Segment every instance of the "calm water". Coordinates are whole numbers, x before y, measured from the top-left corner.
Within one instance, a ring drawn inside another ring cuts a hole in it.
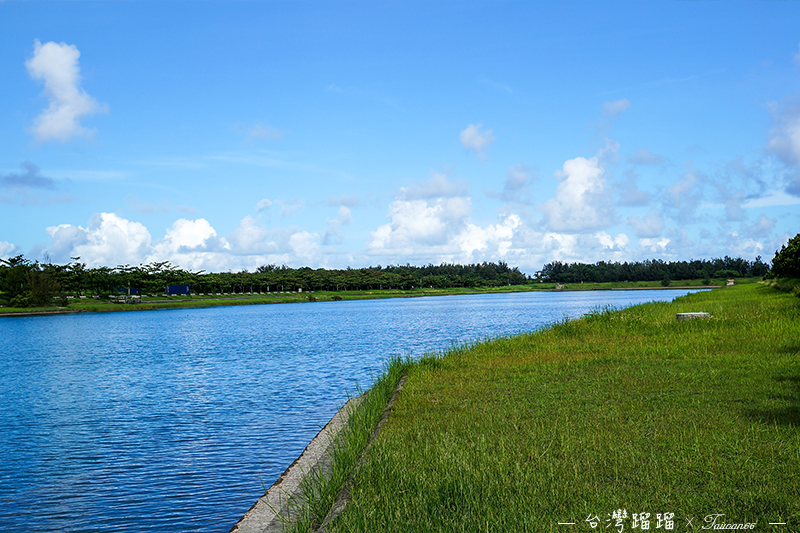
[[[567,316],[575,317],[603,305],[624,306],[655,300],[669,300],[689,292],[668,290],[507,294],[152,311],[0,319],[0,531],[138,532],[173,531],[227,532],[263,493],[262,484],[271,485],[357,387],[367,386],[392,355],[416,355],[469,341],[532,330]]]

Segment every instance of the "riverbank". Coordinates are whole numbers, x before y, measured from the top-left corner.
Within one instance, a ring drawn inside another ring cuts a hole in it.
[[[493,287],[436,289],[432,288],[419,288],[411,290],[378,289],[367,291],[276,292],[266,293],[217,294],[182,296],[171,296],[155,295],[131,298],[127,301],[112,303],[108,297],[84,297],[70,298],[68,307],[22,308],[0,307],[0,317],[29,316],[91,312],[110,312],[241,305],[258,305],[288,303],[308,303],[329,301],[419,297],[476,294],[483,294],[562,290],[569,291],[658,289],[687,289],[718,288],[725,285],[724,280],[713,280],[710,285],[703,284],[701,280],[680,280],[665,288],[661,282],[601,283],[554,284],[550,283]],[[758,278],[737,279],[738,284],[747,284],[757,282]]]
[[[458,349],[408,365],[408,378],[388,420],[352,480],[349,503],[326,531],[591,531],[596,527],[638,527],[646,520],[652,530],[673,521],[676,530],[686,531],[687,519],[701,525],[707,515],[721,514],[727,523],[754,523],[756,531],[794,531],[800,523],[800,488],[795,477],[800,468],[800,344],[800,298],[759,284],[691,294],[672,303],[653,303],[556,324],[547,330]],[[678,321],[676,313],[709,312],[712,318]]]

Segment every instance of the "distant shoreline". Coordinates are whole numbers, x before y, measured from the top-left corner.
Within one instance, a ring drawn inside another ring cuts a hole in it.
[[[241,305],[257,305],[291,303],[313,303],[317,302],[396,298],[407,298],[433,296],[472,295],[524,292],[570,292],[593,291],[714,289],[720,285],[633,286],[627,287],[603,287],[602,284],[566,284],[561,290],[549,284],[547,288],[528,285],[482,289],[440,289],[404,291],[350,291],[335,293],[293,293],[262,295],[240,295],[229,297],[194,297],[173,300],[167,299],[145,300],[135,304],[123,304],[92,300],[83,300],[75,303],[81,307],[71,308],[22,309],[11,311],[0,310],[0,317],[18,317],[41,316],[83,313],[95,313],[129,311],[141,311]]]

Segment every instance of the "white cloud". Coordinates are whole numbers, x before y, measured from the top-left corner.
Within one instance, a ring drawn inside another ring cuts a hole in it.
[[[229,235],[227,239],[231,246],[232,253],[243,255],[258,255],[278,253],[279,250],[274,240],[267,229],[258,224],[258,220],[249,216],[245,216],[240,222],[239,226]]]
[[[291,202],[276,201],[273,203],[281,205],[281,214],[285,219],[293,215],[305,206],[305,200],[296,200]]]
[[[90,266],[114,266],[122,264],[138,264],[146,257],[151,245],[151,235],[141,223],[129,221],[112,213],[100,213],[92,216],[87,228],[65,224],[46,228],[52,239],[51,252],[54,258],[62,256],[69,250],[68,256],[79,256]]]
[[[498,193],[491,191],[487,191],[487,195],[491,197],[498,198],[506,202],[530,203],[530,186],[533,181],[532,173],[527,167],[521,164],[518,164],[513,166],[509,167],[502,191]]]
[[[496,225],[489,224],[485,229],[469,222],[461,233],[455,237],[455,242],[461,251],[462,262],[472,262],[476,252],[482,252],[481,257],[494,257],[499,259],[505,257],[513,246],[514,230],[521,225],[521,218],[514,213],[505,217]]]
[[[81,55],[76,46],[63,43],[48,42],[42,45],[37,38],[34,42],[34,54],[25,64],[31,77],[44,82],[44,93],[50,105],[35,120],[31,132],[39,143],[54,140],[64,142],[76,136],[90,136],[92,132],[84,128],[79,122],[82,117],[105,111],[108,107],[98,102],[80,87],[81,78],[78,60]]]
[[[645,148],[639,148],[634,155],[628,155],[628,162],[637,165],[654,165],[663,163],[663,157],[659,155],[654,154]]]
[[[635,174],[629,171],[627,180],[618,187],[617,188],[617,193],[619,196],[619,205],[623,206],[632,207],[644,206],[650,204],[650,194],[638,188]]]
[[[481,133],[482,123],[468,125],[466,129],[460,132],[460,141],[465,150],[474,152],[479,157],[485,157],[483,150],[493,143],[496,140],[491,129]]]
[[[46,228],[47,233],[51,236],[51,244],[49,248],[49,253],[54,260],[62,262],[67,262],[74,254],[74,248],[87,242],[88,240],[88,233],[83,227],[66,224]]]
[[[454,197],[463,197],[469,195],[469,184],[461,180],[449,181],[446,175],[441,173],[431,172],[431,176],[429,180],[422,182],[414,182],[408,187],[404,187],[400,189],[401,195],[406,199],[429,199],[445,197],[449,198]]]
[[[744,202],[742,206],[746,208],[758,208],[784,206],[800,205],[800,198],[789,195],[782,191],[771,191],[766,193],[761,197]]]
[[[360,198],[358,194],[351,194],[349,195],[346,194],[338,196],[329,196],[326,201],[326,204],[330,206],[340,206],[355,207],[361,204]]]
[[[319,246],[316,241],[316,236],[306,231],[302,230],[292,234],[288,241],[291,248],[292,256],[300,260],[306,264],[313,263],[318,263],[321,259],[321,255]]]
[[[767,147],[768,152],[776,155],[790,170],[786,185],[786,192],[800,197],[800,98],[794,97],[789,99],[780,105],[772,104],[771,108],[774,127],[770,132]]]
[[[626,234],[622,233],[617,234],[613,239],[610,234],[606,233],[604,230],[595,234],[594,235],[600,245],[605,248],[611,251],[623,251],[628,247],[630,240]]]
[[[628,224],[634,228],[638,237],[643,238],[653,238],[660,237],[665,227],[663,220],[659,213],[655,211],[651,211],[643,217],[635,216],[628,217]]]
[[[674,214],[674,218],[682,224],[694,221],[696,210],[703,200],[704,195],[702,179],[695,172],[691,171],[686,173],[668,188],[663,196],[664,205]]]
[[[217,233],[206,219],[202,218],[195,220],[179,219],[173,223],[172,227],[168,229],[164,238],[155,248],[155,254],[168,253],[184,253],[210,251],[228,248],[225,242],[217,238]]]
[[[465,226],[471,210],[471,203],[468,198],[440,198],[433,201],[421,200],[394,200],[390,206],[388,215],[392,221],[371,233],[366,249],[371,253],[398,253],[414,255],[421,250],[431,252],[433,248],[438,248],[440,252],[449,253],[454,252],[453,236],[461,232]]]
[[[777,221],[774,219],[769,218],[762,213],[757,220],[752,225],[742,224],[742,232],[748,237],[752,239],[765,238],[771,234],[775,226]]]
[[[338,213],[338,217],[334,219],[328,219],[328,225],[322,240],[323,244],[327,245],[330,244],[339,243],[343,240],[339,234],[339,226],[352,223],[352,211],[347,207],[343,205],[339,207]]]
[[[290,202],[287,202],[279,200],[272,200],[265,198],[256,203],[256,207],[257,211],[261,212],[270,210],[274,206],[279,206],[281,214],[284,218],[290,217],[305,206],[305,201],[301,200],[294,200]]]
[[[17,247],[13,244],[5,241],[0,241],[0,258],[4,259],[15,256],[15,255],[19,255],[19,251]]]
[[[655,239],[657,238],[641,238],[637,241],[641,250],[650,252],[658,254],[664,253],[671,241],[667,238]]]
[[[180,219],[175,221],[160,241],[153,242],[147,229],[140,223],[130,221],[110,213],[98,213],[91,218],[88,228],[67,224],[47,228],[51,241],[48,252],[55,261],[67,262],[70,257],[78,256],[90,266],[110,266],[168,261],[181,268],[214,272],[252,268],[265,264],[320,265],[326,261],[320,250],[320,235],[298,228],[284,228],[268,230],[259,224],[259,220],[249,216],[244,217],[237,228],[228,237],[221,237],[209,222],[202,218],[194,220]],[[348,219],[349,211],[345,206],[338,217],[343,223]]]
[[[544,215],[544,220],[549,229],[558,232],[583,232],[601,228],[609,224],[614,218],[613,208],[605,188],[604,170],[599,164],[598,157],[589,158],[578,157],[564,162],[562,170],[555,172],[555,177],[561,181],[554,198],[548,200],[539,206]]]
[[[615,117],[619,115],[630,107],[630,101],[627,99],[620,99],[620,100],[605,102],[603,104],[603,117]]]

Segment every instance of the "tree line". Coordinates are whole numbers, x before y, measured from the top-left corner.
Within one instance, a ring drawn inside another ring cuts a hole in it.
[[[647,260],[639,262],[609,262],[601,261],[593,264],[553,262],[547,264],[535,276],[542,280],[555,283],[608,282],[662,281],[700,279],[708,281],[712,278],[763,277],[770,271],[770,266],[758,256],[753,262],[740,257],[736,258],[726,257],[717,259],[667,262],[659,259]]]
[[[417,288],[487,287],[527,283],[528,279],[517,267],[509,267],[505,262],[463,265],[453,264],[429,265],[420,267],[411,265],[373,266],[357,269],[330,270],[270,265],[259,266],[255,271],[210,273],[203,271],[193,272],[179,268],[166,261],[134,266],[100,267],[90,268],[77,257],[67,265],[33,262],[21,255],[7,259],[0,259],[0,304],[15,307],[41,306],[49,304],[54,299],[65,304],[67,295],[84,296],[103,296],[111,294],[163,294],[170,285],[190,285],[192,293],[236,293],[290,291],[330,291],[396,289],[407,290]]]
[[[527,276],[504,262],[491,263],[487,262],[465,265],[443,263],[439,265],[414,266],[408,265],[373,266],[357,269],[332,269],[292,268],[285,265],[263,265],[252,271],[211,273],[181,269],[166,261],[135,266],[99,267],[90,268],[77,257],[63,265],[28,260],[22,255],[0,260],[0,305],[15,307],[44,306],[54,302],[66,306],[68,296],[103,296],[113,294],[164,294],[170,285],[189,285],[192,293],[241,293],[291,291],[335,291],[432,288],[474,288],[549,282],[553,283],[662,281],[667,286],[671,280],[703,279],[709,282],[713,278],[780,276],[800,275],[800,234],[776,253],[773,270],[758,256],[754,261],[726,256],[718,259],[666,262],[659,259],[623,263],[601,261],[594,264],[551,262],[533,276]]]

